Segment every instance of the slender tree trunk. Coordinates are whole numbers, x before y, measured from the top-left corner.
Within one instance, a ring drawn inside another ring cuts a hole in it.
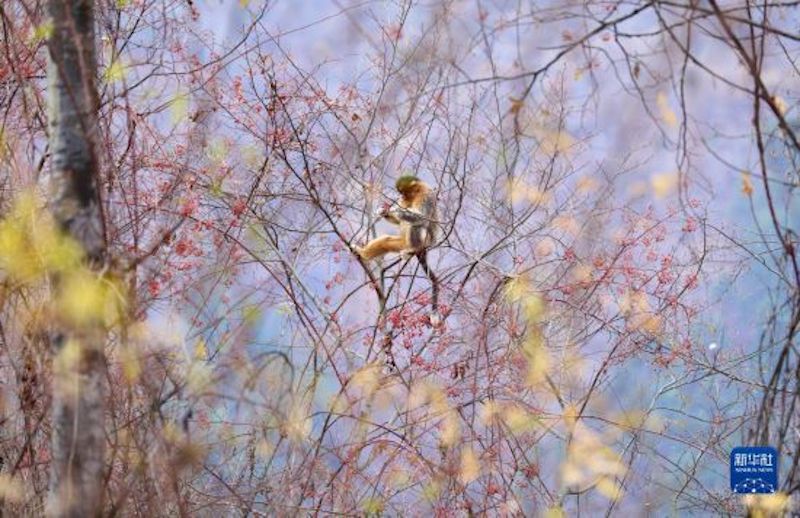
[[[50,208],[61,227],[83,246],[88,264],[94,268],[102,268],[105,260],[105,244],[102,219],[97,196],[98,161],[96,154],[98,97],[95,82],[96,69],[93,0],[47,0],[53,29],[49,44],[48,92],[50,141],[52,161],[49,173]],[[105,372],[106,368],[104,349],[107,334],[99,329],[72,329],[64,327],[52,333],[52,345],[56,358],[54,370],[51,488],[50,511],[57,516],[87,517],[99,514],[102,508],[105,442],[104,423]],[[77,361],[59,363],[58,358],[66,346],[79,351]]]

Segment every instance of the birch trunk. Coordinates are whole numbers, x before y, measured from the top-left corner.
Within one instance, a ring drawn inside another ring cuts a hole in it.
[[[64,230],[83,245],[90,267],[101,268],[105,259],[105,244],[102,221],[97,195],[98,160],[96,154],[98,97],[95,82],[96,69],[93,0],[48,0],[48,11],[54,28],[49,42],[48,91],[50,141],[52,160],[48,178],[50,209]],[[54,362],[51,491],[48,511],[56,516],[87,517],[100,514],[103,508],[105,435],[104,431],[105,363],[104,348],[106,337],[102,330],[78,330],[65,328],[55,330],[52,335],[52,347],[56,358]],[[59,368],[59,355],[67,344],[79,351],[78,360]]]

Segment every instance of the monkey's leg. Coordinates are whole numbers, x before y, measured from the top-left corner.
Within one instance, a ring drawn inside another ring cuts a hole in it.
[[[401,236],[383,235],[369,242],[365,247],[358,249],[358,251],[362,258],[366,260],[370,260],[391,252],[399,252],[407,248],[406,240]]]

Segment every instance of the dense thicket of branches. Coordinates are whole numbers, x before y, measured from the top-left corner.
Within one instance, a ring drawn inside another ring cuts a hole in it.
[[[547,2],[385,1],[319,6],[317,2],[193,2],[166,0],[8,0],[0,3],[0,212],[0,368],[4,379],[0,447],[0,496],[9,513],[65,512],[57,474],[86,474],[103,496],[79,500],[105,514],[423,514],[588,515],[774,513],[797,509],[800,490],[800,361],[796,336],[800,319],[800,267],[797,262],[798,8],[796,2]],[[439,282],[439,319],[431,316],[431,282],[416,258],[394,257],[366,264],[350,251],[385,227],[374,214],[393,197],[394,179],[409,172],[436,186],[441,232],[427,259]],[[731,448],[744,444],[773,444],[781,454],[780,495],[743,501],[729,490],[726,465]],[[95,193],[47,196],[44,185],[84,171],[62,158],[61,136],[71,103],[80,111],[77,134],[94,141]],[[94,35],[82,31],[81,8],[95,9]],[[93,396],[104,420],[70,403]],[[103,343],[91,366],[84,357],[89,341]],[[100,473],[80,461],[90,453],[104,460]],[[58,49],[82,56],[73,67]],[[106,379],[80,383],[87,370]],[[64,436],[75,443],[66,459]],[[76,210],[90,219],[76,226]]]

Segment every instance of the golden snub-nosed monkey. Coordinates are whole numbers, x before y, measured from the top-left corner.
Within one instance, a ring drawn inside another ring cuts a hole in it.
[[[436,227],[436,208],[432,189],[424,182],[415,176],[407,175],[400,177],[396,183],[396,187],[401,196],[396,206],[390,210],[382,210],[379,215],[394,224],[399,225],[399,235],[383,235],[376,238],[363,247],[356,247],[356,252],[365,260],[370,260],[392,252],[408,254],[418,254],[430,246],[434,238]]]

